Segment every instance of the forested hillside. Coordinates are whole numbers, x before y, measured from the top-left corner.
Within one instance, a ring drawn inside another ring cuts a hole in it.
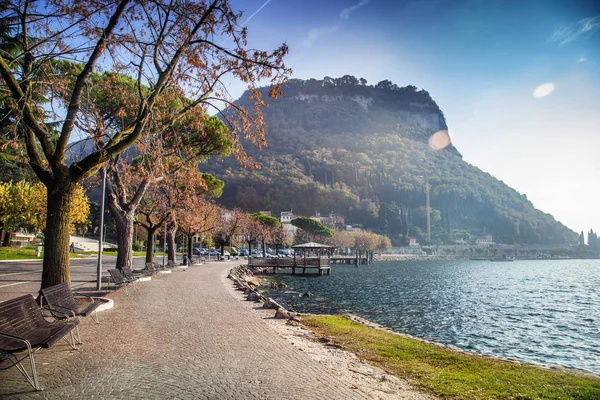
[[[432,242],[445,243],[485,231],[493,234],[495,241],[514,243],[564,244],[577,241],[577,235],[549,215],[537,210],[527,198],[490,175],[463,161],[458,151],[451,145],[443,150],[432,150],[427,143],[430,136],[437,131],[447,129],[444,115],[428,93],[413,86],[399,87],[386,80],[372,86],[349,75],[338,79],[326,78],[322,80],[292,80],[284,89],[282,98],[268,101],[270,106],[263,112],[267,128],[268,147],[259,151],[250,146],[245,146],[262,168],[256,170],[243,170],[232,159],[213,162],[207,168],[227,183],[221,201],[228,206],[238,206],[248,211],[269,210],[275,213],[292,210],[296,214],[311,215],[316,211],[327,214],[333,211],[345,215],[347,224],[358,224],[388,235],[397,243],[402,243],[404,236],[414,236],[425,242],[426,217],[425,210],[425,180],[428,179],[431,189],[432,223]],[[248,102],[246,93],[239,101]]]

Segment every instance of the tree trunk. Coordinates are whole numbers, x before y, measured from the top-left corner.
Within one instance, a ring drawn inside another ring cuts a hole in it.
[[[192,251],[193,239],[194,235],[188,235],[187,237],[187,241],[188,245],[187,252],[188,260],[191,260],[192,258],[193,252]]]
[[[168,256],[168,261],[175,263],[176,259],[176,244],[175,242],[178,226],[176,222],[174,222],[168,225],[167,234]]]
[[[112,182],[107,176],[107,198],[108,207],[115,221],[117,236],[118,253],[117,256],[116,268],[122,270],[128,267],[132,267],[132,255],[133,237],[135,229],[134,222],[136,208],[144,193],[149,184],[148,180],[143,181],[139,186],[134,196],[128,204],[125,199],[118,199]]]
[[[147,238],[146,260],[145,262],[147,263],[155,261],[154,260],[154,252],[155,246],[154,239],[154,235],[160,226],[161,225],[159,225],[152,228],[150,228],[146,227],[147,233],[148,233]]]
[[[261,241],[262,245],[262,248],[263,258],[266,258],[266,252],[265,241],[263,240]]]
[[[6,247],[10,246],[10,242],[11,232],[6,230],[2,230],[3,234],[2,247]]]
[[[134,214],[133,210],[125,211],[113,204],[113,202],[109,200],[109,209],[114,219],[117,235],[117,243],[118,249],[116,267],[121,270],[132,266],[132,251],[134,227]]]
[[[47,190],[47,217],[45,233],[45,249],[44,253],[41,289],[53,286],[60,283],[66,283],[70,284],[70,270],[69,249],[70,245],[69,224],[70,219],[69,208],[73,193],[74,185],[66,179],[60,180]]]

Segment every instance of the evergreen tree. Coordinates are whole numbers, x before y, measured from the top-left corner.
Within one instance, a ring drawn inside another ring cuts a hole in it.
[[[585,246],[585,243],[584,234],[582,230],[579,236],[579,246],[581,247]],[[588,245],[589,243],[589,234],[588,236]]]

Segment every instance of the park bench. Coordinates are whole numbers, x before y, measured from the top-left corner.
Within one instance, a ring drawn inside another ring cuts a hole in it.
[[[152,270],[155,272],[157,272],[161,270],[165,270],[165,268],[160,264],[156,262],[152,262],[150,263],[146,263],[146,269],[151,270]]]
[[[126,280],[128,280],[130,284],[133,284],[134,289],[139,289],[138,287],[138,283],[140,275],[136,276],[132,271],[129,266],[122,268],[121,271]],[[142,274],[145,275],[151,275],[151,273],[147,274]]]
[[[127,286],[132,283],[130,280],[125,277],[121,270],[117,269],[108,269],[108,272],[113,283],[115,287],[115,289],[121,286],[124,286],[126,294],[128,295],[128,293]]]
[[[158,272],[157,267],[155,267],[159,264],[151,262],[149,262],[145,264],[145,268],[140,270],[132,270],[133,274],[153,275]]]
[[[34,355],[39,349],[51,347],[63,338],[72,348],[76,349],[73,331],[80,322],[77,318],[66,321],[56,320],[50,323],[43,317],[41,308],[37,304],[33,297],[29,294],[0,303],[0,369],[5,369],[15,366],[32,386],[37,390],[42,390],[38,382],[37,374],[35,366]],[[31,376],[26,370],[21,362],[29,357],[30,362]],[[2,367],[5,361],[11,362],[8,366]],[[71,343],[65,336],[70,333],[71,337]],[[24,355],[18,356],[16,355],[25,351]]]
[[[100,323],[97,316],[97,309],[104,303],[89,296],[84,296],[92,300],[91,302],[82,303],[78,301],[67,283],[61,283],[51,287],[40,290],[41,300],[42,307],[50,310],[51,315],[56,319],[66,319],[78,317],[84,317],[91,316],[96,323]],[[76,330],[77,341],[80,345],[82,342],[80,336],[79,328],[77,325]],[[83,295],[77,295],[79,298]],[[59,309],[59,312],[54,311]],[[43,305],[45,301],[46,306]]]

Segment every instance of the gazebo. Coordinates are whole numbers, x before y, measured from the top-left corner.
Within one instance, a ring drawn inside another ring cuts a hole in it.
[[[303,269],[302,273],[304,274],[307,268],[317,268],[320,275],[326,274],[331,275],[331,255],[333,247],[328,245],[311,242],[292,246],[294,250],[294,254],[292,270],[292,274],[295,274],[296,268],[301,268]],[[297,255],[299,249],[301,251],[301,255]]]

